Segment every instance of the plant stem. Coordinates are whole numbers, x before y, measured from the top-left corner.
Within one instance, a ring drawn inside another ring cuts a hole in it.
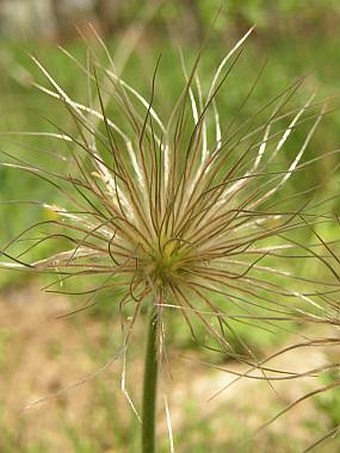
[[[157,394],[157,379],[158,369],[157,346],[158,311],[154,305],[150,310],[148,332],[146,347],[145,364],[144,372],[143,395],[142,420],[142,453],[155,453],[155,417]]]

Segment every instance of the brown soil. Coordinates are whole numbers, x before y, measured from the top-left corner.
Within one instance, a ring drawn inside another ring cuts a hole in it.
[[[93,317],[87,318],[86,332],[70,318],[60,320],[55,318],[71,309],[71,302],[64,296],[41,293],[38,282],[21,289],[9,290],[2,294],[0,301],[0,404],[2,431],[6,434],[0,444],[0,451],[60,451],[67,452],[92,450],[77,450],[70,440],[71,434],[65,434],[66,426],[86,429],[87,420],[97,420],[99,433],[106,430],[104,410],[100,403],[94,406],[99,383],[103,382],[115,398],[115,413],[123,431],[133,417],[126,398],[118,388],[121,375],[121,361],[115,362],[104,370],[98,368],[106,363],[89,352],[88,344],[93,352],[105,346],[105,337],[99,320]],[[307,392],[320,386],[320,382],[311,378],[302,378],[296,381],[280,381],[271,386],[264,380],[242,379],[213,399],[209,399],[215,392],[223,388],[234,379],[233,374],[202,365],[198,360],[188,361],[171,356],[172,380],[168,380],[167,390],[169,397],[172,425],[175,433],[181,430],[190,431],[192,424],[204,420],[213,432],[217,447],[216,452],[224,451],[222,444],[235,436],[235,430],[246,433],[253,432],[281,408],[287,406]],[[288,444],[287,436],[294,440],[295,445],[307,446],[314,438],[310,425],[324,426],[327,431],[327,415],[318,412],[315,404],[311,400],[299,405],[251,440],[252,445],[262,445],[261,450],[243,447],[236,451],[259,451],[292,452],[303,451]],[[270,365],[299,372],[326,363],[326,351],[321,348],[310,350],[296,350],[273,361]],[[133,398],[139,398],[140,360],[136,360],[129,370],[128,386]],[[116,446],[108,445],[97,451],[135,451],[128,448],[124,449],[117,441]],[[165,412],[160,408],[160,431],[166,436]],[[337,452],[336,440],[316,451]],[[244,372],[246,367],[231,363],[224,366],[235,372]],[[270,445],[273,438],[281,440],[274,449]]]

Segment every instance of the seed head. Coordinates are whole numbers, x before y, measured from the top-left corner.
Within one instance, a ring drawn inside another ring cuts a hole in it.
[[[25,255],[46,241],[61,241],[62,250],[49,257],[26,265],[35,270],[58,273],[57,285],[79,280],[88,287],[79,291],[92,299],[100,291],[115,293],[120,306],[134,301],[136,316],[143,300],[155,300],[161,310],[179,310],[192,330],[192,316],[197,318],[223,347],[230,347],[226,333],[233,334],[235,323],[247,323],[271,330],[279,324],[303,319],[324,322],[339,290],[336,255],[318,232],[319,228],[335,222],[312,197],[319,187],[293,191],[290,181],[303,178],[320,158],[307,158],[310,140],[327,109],[322,105],[317,113],[313,94],[298,108],[287,108],[293,95],[302,84],[299,80],[268,101],[240,124],[221,115],[217,100],[220,93],[228,90],[227,83],[249,31],[222,60],[212,77],[208,90],[204,91],[199,78],[200,55],[189,72],[182,62],[185,81],[182,93],[165,121],[156,108],[158,61],[151,82],[150,96],[144,97],[118,75],[111,60],[109,67],[84,65],[68,54],[80,66],[89,83],[89,105],[73,100],[38,60],[33,58],[52,87],[38,87],[64,106],[69,113],[74,127],[73,133],[61,128],[46,135],[66,146],[57,157],[56,167],[32,165],[18,159],[4,165],[26,170],[51,183],[65,200],[62,208],[45,202],[40,205],[50,213],[49,218],[31,227],[4,248],[3,253],[14,261],[3,266],[19,268],[25,266]],[[29,246],[18,255],[9,255],[9,247],[28,236]],[[293,157],[291,151],[296,128],[310,125],[303,141],[297,139]],[[317,266],[330,277],[315,279],[305,269]],[[29,237],[35,229],[41,232],[43,225],[45,233],[37,238]],[[239,108],[239,114],[248,99],[248,95]],[[254,91],[258,82],[257,77],[249,95]],[[150,298],[153,293],[163,296]]]

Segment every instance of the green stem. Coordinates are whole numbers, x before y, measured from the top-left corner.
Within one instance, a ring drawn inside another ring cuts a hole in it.
[[[155,418],[157,394],[157,380],[158,368],[157,345],[158,312],[155,306],[151,308],[150,312],[147,342],[146,346],[145,365],[144,373],[143,396],[142,419],[142,453],[155,453]]]

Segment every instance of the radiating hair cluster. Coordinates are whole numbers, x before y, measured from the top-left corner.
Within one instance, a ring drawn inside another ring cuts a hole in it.
[[[336,311],[336,298],[339,292],[338,260],[332,246],[318,232],[318,226],[336,222],[312,197],[318,187],[303,188],[293,192],[289,181],[303,177],[315,163],[327,156],[308,157],[310,139],[327,108],[315,102],[311,95],[300,108],[289,107],[291,99],[301,85],[300,80],[280,92],[241,123],[235,118],[226,118],[218,101],[221,94],[228,91],[228,79],[238,58],[249,31],[222,60],[212,75],[208,88],[203,88],[199,78],[201,54],[189,70],[182,60],[184,88],[166,118],[156,108],[167,94],[157,88],[161,61],[156,62],[148,96],[143,96],[119,75],[110,59],[108,66],[84,65],[69,54],[70,59],[80,67],[89,83],[89,103],[85,104],[71,98],[41,62],[33,58],[51,86],[38,86],[41,90],[63,105],[70,116],[75,132],[71,133],[61,129],[47,134],[51,139],[58,139],[65,150],[55,157],[61,163],[62,171],[55,172],[52,160],[46,168],[17,160],[3,165],[21,168],[51,183],[65,201],[65,205],[41,204],[51,217],[33,226],[14,239],[15,244],[27,238],[29,246],[18,255],[10,255],[11,242],[3,251],[13,261],[2,266],[58,273],[57,286],[72,280],[83,282],[79,291],[89,301],[102,291],[115,294],[116,304],[134,303],[135,318],[144,300],[158,305],[161,314],[166,310],[179,311],[192,331],[192,319],[197,318],[223,347],[229,348],[228,336],[236,322],[273,328],[279,323],[304,319],[319,322],[331,322]],[[61,251],[31,264],[25,262],[26,254],[47,240],[60,242]],[[304,140],[297,143],[293,154],[294,133],[301,123],[306,131]],[[308,269],[321,269],[319,279],[309,275]],[[241,111],[255,88],[258,79],[240,106]],[[286,144],[290,142],[290,152],[286,152]]]

